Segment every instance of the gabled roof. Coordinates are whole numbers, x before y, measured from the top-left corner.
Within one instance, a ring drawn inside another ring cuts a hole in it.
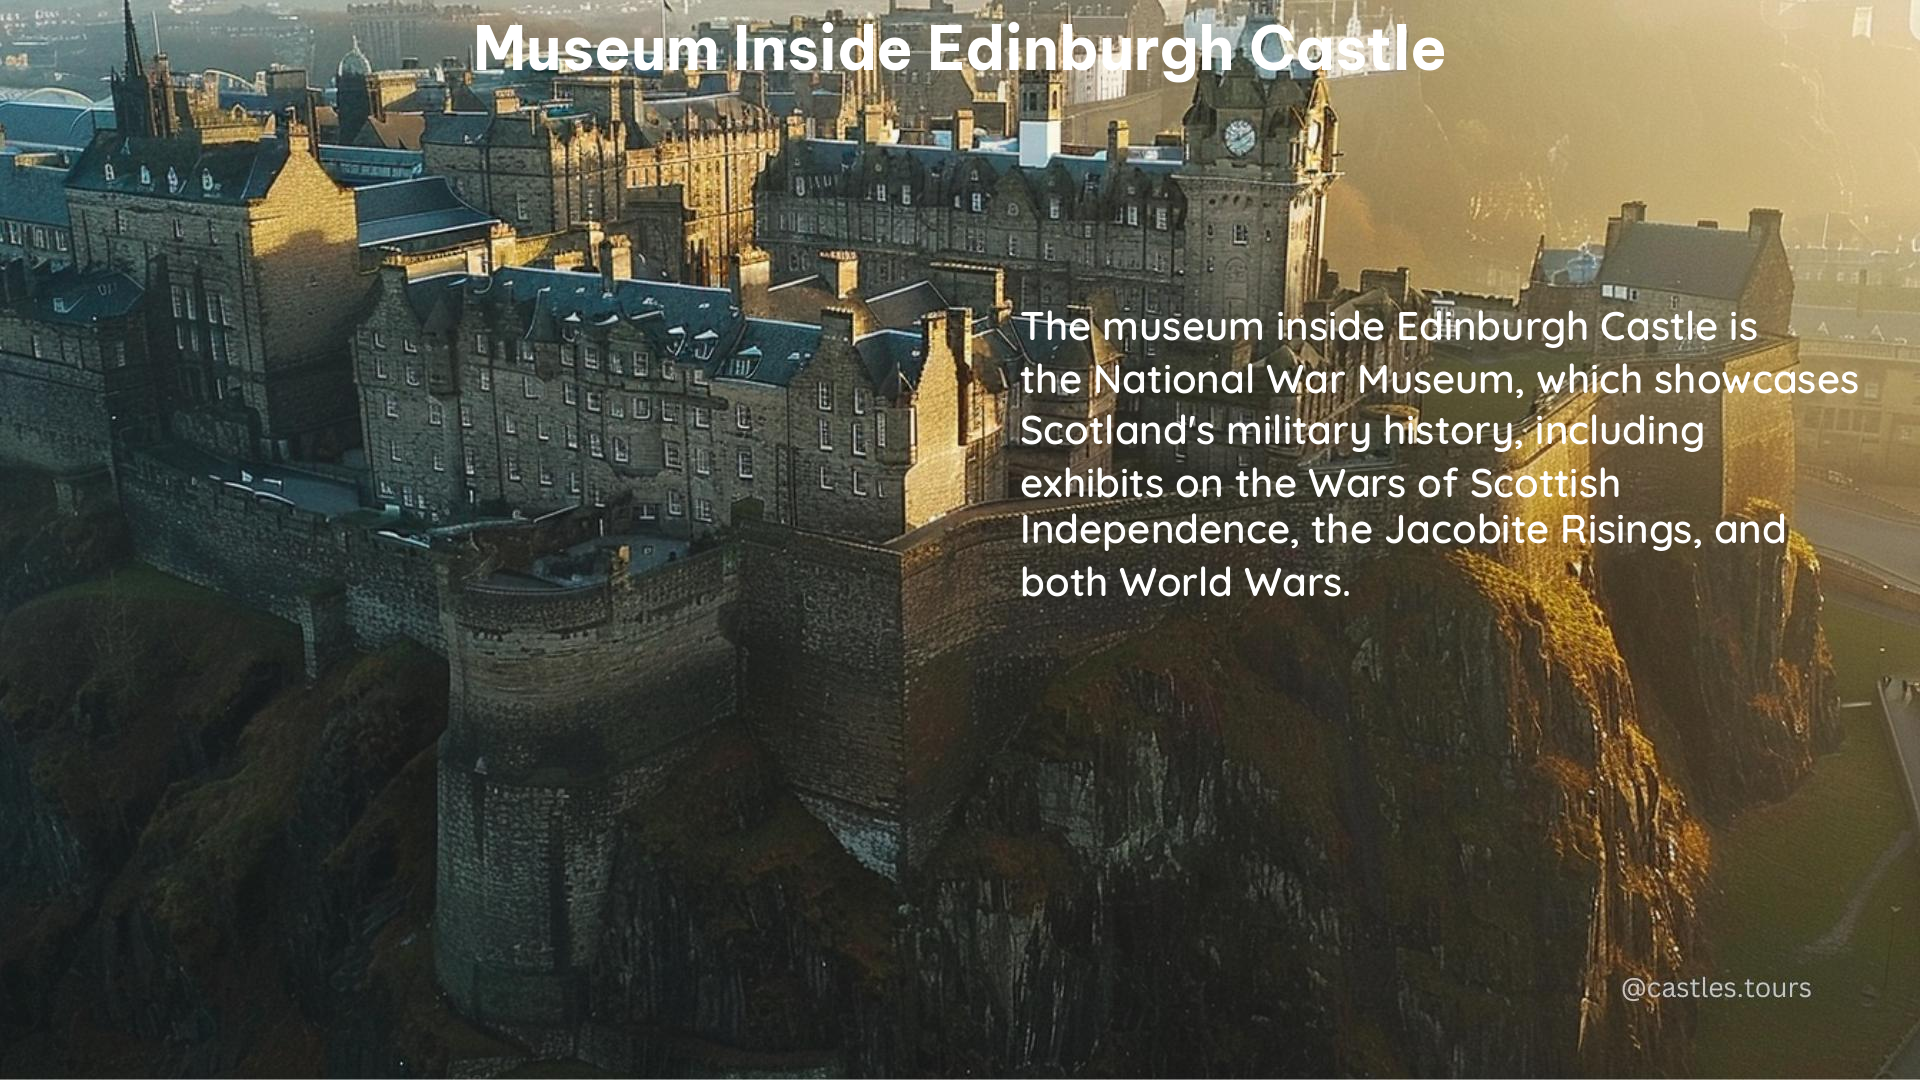
[[[1727,300],[1739,300],[1765,245],[1747,231],[1647,222],[1625,223],[1608,249],[1597,280],[1601,285],[1624,285]]]
[[[290,150],[286,140],[275,137],[206,143],[191,130],[173,138],[155,139],[103,133],[83,152],[66,181],[70,190],[107,191],[207,204],[242,204],[264,198],[289,158]]]
[[[627,324],[646,334],[660,354],[686,366],[698,366],[714,377],[783,385],[814,358],[820,338],[819,325],[745,317],[728,290],[660,281],[616,280],[610,294],[597,273],[518,267],[483,275],[450,274],[409,282],[407,298],[424,327],[443,331],[454,323],[462,305],[485,305],[494,313],[496,329],[520,339],[542,342],[565,341],[590,328]]]
[[[67,267],[38,283],[29,302],[36,318],[45,321],[72,323],[87,323],[103,318],[115,318],[127,315],[139,304],[143,291],[139,283],[127,274],[116,271],[82,271]]]
[[[0,153],[0,219],[21,221],[65,229],[69,226],[69,215],[64,186],[67,169],[45,165],[17,165],[15,155]]]
[[[363,249],[411,241],[442,240],[449,244],[474,236],[485,236],[496,219],[465,203],[456,195],[445,177],[431,176],[360,187],[355,192],[359,245]]]

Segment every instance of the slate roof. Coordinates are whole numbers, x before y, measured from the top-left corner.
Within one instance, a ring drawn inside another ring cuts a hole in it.
[[[264,197],[290,157],[288,143],[277,137],[204,143],[190,131],[174,138],[154,139],[102,133],[79,158],[66,183],[69,189],[118,192],[204,203],[242,204]]]
[[[1607,251],[1597,279],[1601,285],[1624,285],[1727,300],[1739,300],[1764,246],[1746,231],[1648,222],[1633,222],[1622,228]]]
[[[127,274],[116,271],[82,271],[68,267],[48,277],[34,291],[31,302],[36,318],[46,321],[73,323],[87,323],[98,319],[125,316],[136,308],[144,294],[140,284]]]
[[[496,219],[460,200],[445,177],[430,176],[360,187],[355,192],[359,246],[363,248],[385,246],[404,242],[432,240],[449,244],[477,236],[485,236]]]
[[[8,100],[0,102],[0,127],[5,127],[7,143],[11,146],[32,150],[80,150],[91,142],[102,112],[91,106],[51,102]]]
[[[0,219],[15,220],[65,229],[69,227],[69,215],[64,187],[66,169],[43,165],[17,165],[11,154],[0,154]]]
[[[489,276],[450,274],[409,282],[408,297],[417,315],[427,327],[449,324],[462,304],[502,305],[503,328],[528,340],[551,342],[569,339],[581,329],[624,321],[643,329],[661,353],[681,364],[703,366],[710,376],[784,385],[813,358],[820,340],[819,326],[745,316],[727,289],[661,281],[617,280],[611,295],[605,294],[599,274],[525,267],[502,269]]]
[[[343,184],[385,182],[394,179],[393,172],[407,173],[403,178],[418,177],[424,170],[423,155],[420,151],[330,144],[322,144],[318,150],[318,159],[327,172]]]

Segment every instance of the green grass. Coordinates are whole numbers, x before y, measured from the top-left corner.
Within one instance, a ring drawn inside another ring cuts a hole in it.
[[[1703,1001],[1694,1044],[1697,1075],[1871,1075],[1920,1015],[1920,851],[1911,848],[1893,863],[1870,891],[1848,945],[1830,955],[1809,954],[1805,948],[1833,928],[1888,846],[1912,827],[1904,790],[1880,714],[1871,708],[1842,710],[1846,739],[1842,749],[1819,760],[1811,777],[1786,801],[1747,813],[1716,834],[1712,893],[1705,911],[1713,977],[1729,979],[1807,980],[1813,987],[1810,1001]],[[1920,669],[1920,628],[1830,602],[1824,615],[1843,701],[1866,701],[1883,671]],[[1865,988],[1879,986],[1891,960],[1891,997],[1870,1008],[1862,1002]]]
[[[1535,374],[1542,372],[1562,372],[1579,357],[1575,353],[1531,347],[1474,358],[1458,352],[1437,350],[1428,369],[1437,372],[1503,370],[1512,372],[1523,397],[1493,393],[1473,395],[1455,394],[1429,394],[1423,403],[1423,419],[1459,422],[1517,422],[1527,416],[1538,387]]]

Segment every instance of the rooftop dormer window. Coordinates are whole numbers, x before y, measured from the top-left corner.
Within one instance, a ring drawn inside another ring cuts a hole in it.
[[[215,186],[213,177],[211,175],[210,171],[203,170],[201,174],[201,185],[203,191],[209,193],[213,192]]]
[[[153,181],[150,168],[146,165],[142,165],[139,170],[139,182],[144,186],[151,186]]]
[[[105,181],[110,183],[115,180],[115,170],[112,162],[105,162],[103,168],[103,173]]]
[[[181,188],[181,184],[175,168],[169,167],[167,174],[167,181],[168,189],[170,194],[177,194]]]

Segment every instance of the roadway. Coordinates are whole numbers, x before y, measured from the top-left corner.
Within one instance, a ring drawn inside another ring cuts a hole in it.
[[[1862,562],[1906,582],[1920,592],[1920,523],[1842,502],[1846,495],[1823,491],[1814,484],[1801,485],[1794,524],[1817,547]]]

